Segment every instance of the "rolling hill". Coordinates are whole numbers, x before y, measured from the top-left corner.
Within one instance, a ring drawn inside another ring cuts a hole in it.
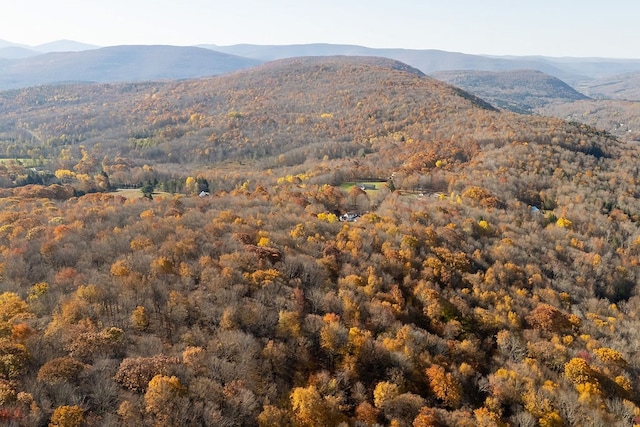
[[[499,108],[510,110],[515,112],[530,113],[536,109],[553,103],[573,101],[587,99],[585,95],[581,94],[559,79],[538,71],[528,70],[519,70],[506,72],[459,71],[439,72],[431,75],[436,78],[463,89],[486,100]]]
[[[340,56],[284,59],[214,77],[181,81],[44,86],[0,92],[0,186],[0,378],[3,420],[16,425],[43,425],[69,419],[88,425],[175,425],[232,426],[341,425],[457,426],[500,425],[630,425],[640,412],[639,281],[640,232],[639,149],[593,127],[547,117],[498,111],[483,101],[403,63],[385,58]],[[144,186],[146,197],[126,198],[111,190],[114,185]]]

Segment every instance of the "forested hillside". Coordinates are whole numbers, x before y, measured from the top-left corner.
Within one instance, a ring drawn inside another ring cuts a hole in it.
[[[599,99],[595,100],[585,100],[573,102],[563,102],[552,104],[536,109],[536,113],[562,118],[568,120],[579,122],[605,130],[624,141],[635,143],[640,142],[640,101],[627,101]]]
[[[594,128],[553,119],[497,111],[483,101],[392,60],[341,57],[284,60],[218,78],[180,82],[44,87],[0,93],[0,143],[8,158],[1,166],[3,188],[0,200],[0,417],[6,425],[290,426],[494,426],[631,425],[640,422],[638,256],[640,252],[639,151]],[[146,197],[125,198],[107,190],[122,184],[151,186]],[[355,221],[338,221],[347,212]]]

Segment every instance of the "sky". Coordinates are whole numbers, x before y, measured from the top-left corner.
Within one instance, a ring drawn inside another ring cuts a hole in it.
[[[167,44],[184,46],[203,44],[228,45],[244,43],[268,45],[319,43],[352,44],[375,48],[433,49],[473,54],[630,58],[640,59],[640,0],[313,0],[21,0],[5,2],[0,13],[0,39],[15,43],[32,46],[63,39],[103,46],[130,44]]]

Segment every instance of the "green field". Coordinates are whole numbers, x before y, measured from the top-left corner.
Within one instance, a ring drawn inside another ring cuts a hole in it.
[[[385,187],[388,183],[385,181],[356,181],[352,182],[348,182],[342,183],[339,187],[342,191],[348,192],[353,187],[357,185],[360,186],[364,186],[364,190],[368,195],[374,194]]]

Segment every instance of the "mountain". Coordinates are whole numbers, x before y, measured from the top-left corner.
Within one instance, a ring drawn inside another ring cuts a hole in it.
[[[6,47],[0,47],[0,58],[5,59],[20,59],[38,55],[41,53],[31,49],[18,46],[8,46]]]
[[[316,56],[349,55],[385,57],[397,60],[408,64],[428,74],[440,71],[451,70],[475,70],[498,71],[526,69],[537,69],[560,78],[570,80],[582,80],[586,77],[574,71],[568,72],[543,59],[533,58],[496,58],[492,57],[434,50],[388,49],[378,49],[352,45],[322,44],[284,45],[279,46],[269,45],[265,46],[242,44],[240,45],[225,46],[207,45],[202,46],[222,52],[259,59],[264,61],[301,56]]]
[[[582,74],[594,79],[598,79],[612,76],[640,71],[640,59],[623,59],[601,58],[578,58],[566,57],[556,58],[532,57],[532,59],[536,59],[549,61],[558,67],[570,73],[575,73]],[[521,59],[524,57],[513,57],[516,59]]]
[[[257,45],[242,44],[228,46],[204,45],[202,46],[223,52],[259,59],[264,61],[299,56],[353,55],[386,57],[404,62],[428,74],[441,71],[460,70],[493,71],[510,71],[528,69],[537,70],[558,78],[572,85],[591,79],[634,71],[640,71],[640,59],[574,58],[558,58],[534,56],[506,56],[502,57],[475,55],[435,50],[389,49],[379,49],[350,45],[328,44],[280,45]]]
[[[389,49],[377,49],[354,45],[324,44],[307,44],[274,46],[241,44],[232,46],[200,45],[208,50],[236,56],[235,60],[218,58],[216,62],[230,61],[228,66],[221,66],[219,71],[236,69],[271,60],[305,56],[332,56],[337,55],[385,57],[403,62],[427,74],[453,70],[502,72],[528,69],[540,71],[560,79],[577,88],[589,84],[592,80],[620,74],[640,71],[640,60],[621,60],[601,58],[573,58],[519,57],[515,56],[499,57],[473,55],[435,50]],[[108,76],[101,76],[95,69],[105,66],[110,68],[114,65],[101,62],[100,55],[111,55],[110,62],[118,63],[117,54],[99,50],[94,46],[67,40],[62,40],[33,47],[20,45],[0,40],[0,58],[16,60],[9,65],[4,65],[0,71],[0,89],[23,87],[34,84],[48,84],[63,81],[114,81]],[[140,55],[146,55],[144,60],[159,64],[164,61],[165,70],[151,70],[146,74],[141,70],[147,68],[139,63],[127,69],[124,65],[120,71],[112,70],[117,75],[116,80],[137,80],[141,78],[164,78],[168,76],[193,77],[211,74],[211,62],[187,64],[180,61],[170,61],[180,49],[195,49],[191,47],[173,47],[165,46],[166,52],[160,52],[157,47],[147,46],[163,58],[159,60],[143,53],[144,46],[117,46],[103,49],[138,50]],[[28,57],[37,56],[37,52],[48,53],[83,53],[87,55],[49,57],[38,60]],[[34,59],[21,64],[20,59]],[[74,61],[79,61],[80,68],[75,67]],[[32,65],[45,68],[33,70]],[[245,65],[241,64],[242,60],[236,57],[244,57]],[[190,54],[185,53],[187,60],[191,60]],[[132,56],[130,52],[122,52],[126,56]],[[93,51],[101,52],[93,54],[87,53]],[[85,62],[96,61],[94,65]]]
[[[16,59],[25,58],[38,55],[45,53],[58,52],[76,52],[99,48],[98,46],[77,42],[70,40],[61,40],[36,46],[29,46],[17,44],[4,40],[0,40],[0,58],[11,59]]]
[[[18,47],[29,48],[29,46],[17,44],[9,41],[0,39],[0,48],[11,47]]]
[[[37,55],[40,53],[30,46],[22,45],[3,40],[0,39],[0,59],[19,59]]]
[[[496,111],[464,91],[430,77],[411,66],[384,58],[341,56],[280,60],[216,77],[178,81],[40,86],[0,93],[0,225],[0,301],[2,417],[6,425],[327,426],[347,425],[450,426],[633,426],[640,411],[640,296],[640,230],[639,149],[595,128],[548,117]]]
[[[73,85],[58,87],[43,87],[7,93],[0,106],[4,114],[7,143],[25,137],[24,132],[40,141],[77,141],[88,147],[101,143],[109,155],[120,154],[157,163],[176,161],[188,163],[205,162],[209,163],[285,154],[297,149],[321,152],[353,151],[339,141],[365,141],[368,128],[373,132],[383,134],[396,127],[403,128],[409,120],[406,108],[393,102],[383,108],[379,106],[390,94],[386,88],[383,94],[369,93],[373,84],[388,85],[411,85],[421,92],[421,101],[431,103],[438,97],[451,100],[448,110],[458,98],[467,106],[474,106],[489,111],[494,110],[484,102],[458,89],[427,77],[420,71],[405,64],[385,58],[365,57],[309,57],[281,60],[211,79],[179,82],[143,82],[113,86],[91,85]],[[75,130],[67,129],[63,136],[59,131],[56,117],[67,116],[76,123]],[[21,147],[25,154],[32,147],[30,142]],[[17,122],[30,124],[25,128],[15,126]]]
[[[32,48],[37,51],[42,53],[59,52],[78,52],[87,50],[98,49],[99,46],[82,43],[70,40],[60,40],[51,42],[36,46]]]
[[[256,65],[259,61],[211,51],[206,49],[191,47],[153,46],[116,46],[79,52],[50,53],[13,61],[6,61],[0,65],[0,89],[6,89],[37,85],[76,81],[83,82],[101,82],[134,81],[166,79],[181,79],[215,75]]]
[[[531,113],[537,108],[553,103],[573,101],[587,99],[586,95],[581,94],[559,79],[541,72],[532,70],[519,70],[504,72],[463,71],[452,71],[433,73],[433,77],[459,87],[484,99],[500,108],[523,113]]]
[[[580,88],[583,92],[594,98],[635,101],[640,101],[640,72],[634,72],[597,79],[583,83]]]

